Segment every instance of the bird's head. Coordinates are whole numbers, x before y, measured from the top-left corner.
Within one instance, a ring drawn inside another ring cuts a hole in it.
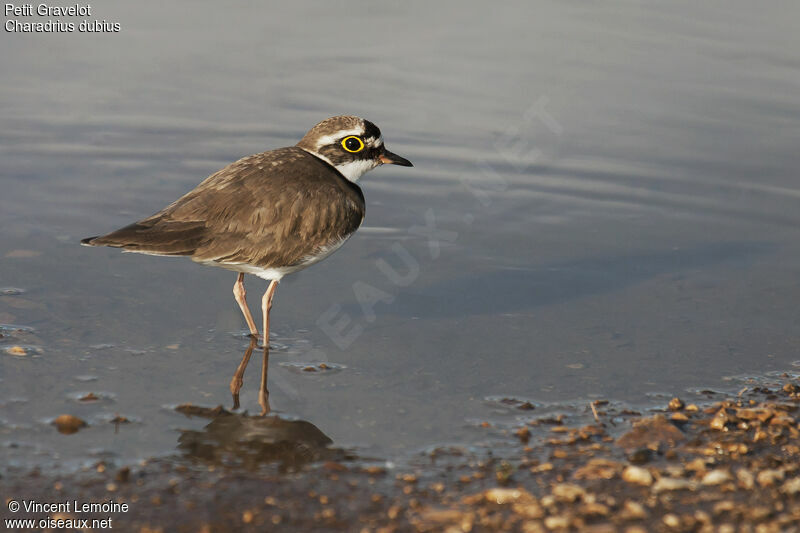
[[[371,122],[355,116],[335,116],[327,119],[315,125],[302,139],[297,146],[332,165],[351,182],[355,182],[366,172],[383,164],[395,164],[408,167],[413,166],[410,161],[389,151],[385,148],[380,129]]]

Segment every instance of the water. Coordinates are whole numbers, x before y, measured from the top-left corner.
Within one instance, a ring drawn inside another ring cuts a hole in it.
[[[155,212],[219,168],[246,154],[295,143],[311,125],[332,114],[359,114],[379,124],[390,149],[414,161],[414,169],[383,167],[360,181],[367,199],[366,225],[331,259],[284,280],[276,292],[270,375],[271,404],[283,417],[309,421],[339,446],[390,459],[435,444],[477,444],[483,437],[475,422],[498,415],[496,398],[515,397],[542,403],[580,405],[595,397],[644,406],[657,394],[732,386],[724,377],[786,370],[800,358],[800,242],[797,231],[800,214],[800,67],[797,4],[683,3],[656,5],[547,2],[495,6],[455,4],[222,6],[147,2],[95,5],[94,18],[121,22],[119,34],[2,34],[0,97],[0,287],[25,289],[0,292],[0,323],[27,326],[34,331],[6,329],[0,347],[0,464],[73,466],[106,457],[128,460],[176,452],[181,431],[199,430],[206,422],[186,418],[171,409],[181,403],[230,406],[228,382],[247,346],[241,315],[232,297],[233,273],[177,260],[78,247],[79,238],[106,232]],[[47,422],[63,412],[86,418],[91,426],[72,436],[59,435]],[[254,357],[245,379],[241,406],[256,412],[260,357]],[[247,279],[251,304],[257,304],[265,282]],[[323,362],[332,369],[305,373],[302,366]],[[25,357],[5,353],[18,344],[30,351]],[[132,421],[117,428],[109,421],[118,414]],[[78,400],[90,391],[101,397],[91,404]],[[378,303],[361,304],[366,290]]]

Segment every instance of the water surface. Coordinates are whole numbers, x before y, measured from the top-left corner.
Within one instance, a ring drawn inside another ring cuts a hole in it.
[[[0,462],[17,465],[74,465],[104,457],[132,459],[175,452],[181,430],[203,426],[172,411],[176,404],[229,405],[228,382],[249,342],[232,293],[233,273],[177,260],[78,247],[79,238],[106,232],[155,212],[219,168],[243,155],[295,143],[311,125],[332,114],[359,114],[379,124],[390,149],[414,161],[414,169],[380,167],[361,181],[368,204],[365,226],[329,260],[282,281],[275,298],[270,383],[272,407],[285,416],[311,422],[338,445],[389,458],[443,442],[480,443],[474,422],[497,415],[497,396],[579,405],[598,397],[642,406],[656,394],[729,386],[725,376],[789,369],[800,359],[800,243],[797,230],[800,219],[800,39],[794,25],[800,13],[793,2],[762,7],[747,3],[643,5],[628,3],[519,2],[496,6],[453,4],[227,6],[148,2],[95,6],[95,18],[121,22],[121,32],[112,34],[2,34],[0,101],[0,288],[19,288],[0,294],[0,322],[33,329],[6,328],[0,341]],[[47,422],[65,411],[85,418],[91,426],[72,436],[59,436]],[[242,394],[242,408],[257,411],[258,357],[253,357]],[[265,282],[247,279],[251,304],[257,304]],[[296,364],[325,362],[336,371],[302,372]],[[133,422],[118,428],[107,422],[119,413]],[[18,345],[30,350],[27,356],[8,355],[6,349]],[[101,397],[94,403],[79,402],[88,391]]]

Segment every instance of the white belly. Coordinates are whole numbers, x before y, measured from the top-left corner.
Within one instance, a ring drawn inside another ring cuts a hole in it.
[[[282,267],[264,268],[245,263],[223,263],[211,260],[203,261],[202,264],[220,267],[231,270],[255,275],[263,279],[279,281],[284,276],[301,270],[326,258],[338,249],[349,239],[350,235],[348,235],[342,239],[320,248],[316,252],[305,257],[297,264],[290,266]]]

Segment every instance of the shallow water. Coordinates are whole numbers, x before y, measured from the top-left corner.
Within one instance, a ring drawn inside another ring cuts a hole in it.
[[[2,35],[0,102],[0,289],[0,305],[0,322],[33,329],[4,328],[0,345],[0,464],[68,466],[107,457],[125,460],[176,452],[180,430],[197,430],[204,424],[171,411],[179,403],[230,406],[228,382],[248,344],[231,290],[235,275],[180,259],[157,258],[77,246],[80,238],[112,230],[155,212],[222,166],[246,154],[295,143],[316,121],[339,112],[363,115],[381,126],[389,148],[415,162],[414,169],[383,167],[362,179],[368,212],[364,227],[331,259],[282,281],[275,299],[270,377],[271,406],[284,416],[311,422],[338,445],[392,458],[429,445],[480,440],[474,421],[497,415],[497,396],[579,405],[598,397],[642,406],[655,394],[731,385],[722,377],[790,369],[799,360],[800,198],[800,67],[796,4],[674,4],[642,7],[632,4],[520,3],[488,8],[482,4],[336,5],[200,8],[189,2],[96,5],[95,18],[121,22],[120,34]],[[91,426],[70,437],[58,434],[47,422],[63,412],[86,418]],[[258,357],[253,357],[242,393],[242,408],[257,411]],[[266,284],[248,279],[252,305]],[[322,363],[333,370],[306,373],[300,363]],[[373,307],[358,301],[367,289],[379,300]],[[116,428],[109,421],[118,413],[133,422]],[[89,391],[101,397],[93,403],[78,401]],[[6,353],[19,344],[26,355]]]

